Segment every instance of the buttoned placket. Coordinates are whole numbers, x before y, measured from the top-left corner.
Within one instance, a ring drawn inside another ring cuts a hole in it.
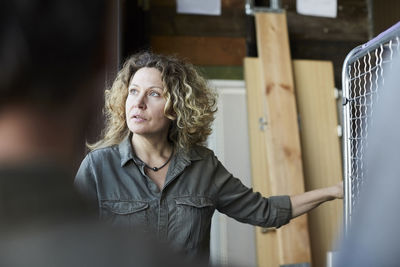
[[[146,179],[146,182],[147,186],[152,193],[153,191],[153,194],[159,197],[160,193],[160,191],[158,187],[154,181],[145,173],[145,164],[142,162],[135,160],[136,165],[138,166],[141,173]]]
[[[145,177],[147,186],[150,192],[152,192],[157,199],[158,197],[158,215],[157,236],[162,240],[167,240],[168,234],[169,214],[168,201],[167,197],[169,184],[176,179],[191,162],[191,158],[183,151],[177,151],[171,160],[167,173],[165,183],[161,191],[158,188],[155,182],[152,181],[145,172],[145,165],[140,159],[136,157],[134,153],[130,142],[131,134],[124,139],[119,146],[121,155],[121,167],[125,165],[129,160],[132,160],[139,170],[141,174]]]
[[[177,178],[190,163],[190,160],[178,154],[172,158],[166,177],[165,182],[161,192],[155,182],[145,173],[145,164],[141,160],[134,156],[132,158],[135,164],[138,168],[143,176],[146,178],[146,182],[147,186],[152,193],[158,198],[158,215],[157,236],[162,240],[167,240],[168,234],[169,211],[167,197],[166,199],[167,188],[170,183]]]
[[[160,191],[158,187],[155,182],[151,180],[149,176],[145,173],[145,164],[141,162],[139,162],[139,169],[142,174],[146,179],[147,188],[157,196],[158,200],[158,215],[157,234],[158,238],[162,240],[166,240],[167,238],[168,230],[167,232],[168,222],[168,207],[166,202],[164,199],[163,195],[163,190],[164,188]],[[168,177],[168,173],[167,171],[167,175]]]
[[[173,158],[170,164],[169,168],[167,172],[165,183],[161,191],[159,202],[158,234],[159,238],[164,239],[162,240],[167,240],[168,234],[168,224],[169,220],[168,205],[166,197],[167,192],[169,184],[176,179],[183,170],[189,165],[190,161],[182,157],[178,154],[173,157]]]
[[[145,164],[135,157],[133,157],[133,160],[138,167],[138,168],[143,176],[146,180],[146,184],[150,192],[151,191],[158,199],[158,213],[157,234],[158,238],[162,240],[166,240],[167,236],[168,218],[168,207],[166,201],[163,200],[163,190],[160,191],[158,187],[155,182],[151,180],[151,179],[145,172]],[[167,173],[168,178],[168,174],[169,170]]]

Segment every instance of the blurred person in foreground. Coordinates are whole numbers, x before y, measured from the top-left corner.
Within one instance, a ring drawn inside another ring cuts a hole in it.
[[[104,1],[32,1],[15,0],[2,2],[0,9],[0,186],[1,199],[0,208],[1,215],[0,224],[14,226],[32,219],[60,216],[61,221],[66,214],[88,213],[70,187],[74,161],[84,152],[81,147],[84,143],[86,126],[94,114],[93,109],[95,102],[100,100],[96,91],[101,85],[101,76],[104,65],[104,19],[105,6]]]
[[[279,227],[287,223],[293,218],[305,213],[326,201],[342,198],[343,192],[342,183],[293,196],[272,196],[267,198],[245,186],[226,169],[210,149],[203,146],[209,135],[216,110],[216,96],[205,80],[196,70],[192,64],[171,56],[159,55],[148,52],[141,52],[129,58],[117,76],[111,89],[106,92],[105,108],[107,120],[103,138],[93,145],[89,146],[92,150],[83,161],[76,177],[75,184],[82,193],[93,200],[98,206],[101,219],[117,225],[126,225],[133,228],[145,226],[148,233],[157,233],[158,238],[173,245],[176,250],[181,251],[190,258],[209,257],[211,219],[215,209],[241,222],[264,227]]]
[[[96,90],[103,88],[104,46],[106,0],[55,0],[51,1],[29,0],[13,0],[0,3],[0,266],[41,266],[186,266],[183,262],[174,257],[166,247],[162,247],[134,231],[111,229],[91,220],[91,209],[75,192],[73,186],[73,163],[83,152],[86,126],[94,114],[92,110],[98,100]]]
[[[372,118],[373,123],[369,132],[364,165],[367,169],[357,207],[353,211],[351,223],[337,255],[336,267],[393,267],[400,266],[400,233],[399,229],[400,223],[400,215],[398,211],[398,203],[400,183],[400,155],[399,151],[400,143],[400,121],[398,117],[400,110],[399,106],[400,94],[400,58],[398,53],[393,62],[392,69],[388,68],[384,83],[379,93]]]

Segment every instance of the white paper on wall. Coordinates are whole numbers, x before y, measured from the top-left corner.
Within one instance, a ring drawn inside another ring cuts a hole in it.
[[[193,14],[212,15],[221,15],[221,0],[176,0],[177,8],[177,13]]]
[[[296,3],[296,8],[298,13],[301,14],[305,15],[318,16],[335,18],[337,15],[337,0],[297,0]]]

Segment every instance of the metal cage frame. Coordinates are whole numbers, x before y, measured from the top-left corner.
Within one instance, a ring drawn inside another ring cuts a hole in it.
[[[353,212],[357,205],[359,195],[364,179],[364,175],[367,170],[367,166],[364,166],[364,150],[368,145],[368,131],[373,125],[372,115],[375,107],[379,101],[379,93],[384,86],[384,74],[391,66],[394,55],[400,52],[400,22],[380,34],[370,41],[351,50],[344,62],[342,71],[343,123],[343,150],[344,194],[344,231],[347,232],[350,225]]]

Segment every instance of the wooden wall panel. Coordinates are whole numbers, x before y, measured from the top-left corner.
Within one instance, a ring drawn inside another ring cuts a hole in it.
[[[211,15],[184,14],[176,12],[176,0],[152,0],[150,8],[150,27],[152,35],[163,35],[186,36],[209,36],[232,37],[245,37],[246,33],[246,29],[245,0],[222,0],[221,5],[221,16]]]
[[[346,55],[354,47],[367,41],[372,36],[368,10],[368,4],[374,1],[358,0],[338,0],[338,12],[337,18],[329,18],[299,15],[296,11],[296,0],[281,0],[281,5],[287,11],[288,28],[292,57],[298,59],[311,59],[328,60],[334,62],[335,76],[335,81],[338,87],[341,88],[341,68]],[[144,26],[149,29],[148,36],[167,36],[218,37],[225,37],[246,38],[248,44],[240,49],[247,50],[245,55],[257,57],[256,46],[254,35],[253,17],[245,15],[245,0],[222,0],[222,16],[216,16],[176,14],[176,0],[151,0],[150,5],[148,23]],[[265,5],[271,1],[265,0],[259,0],[257,5]],[[128,29],[138,25],[125,25]],[[179,50],[175,49],[175,53],[180,54]],[[214,57],[220,57],[217,53]],[[389,0],[392,2],[397,0]]]
[[[297,119],[297,114],[293,82],[292,69],[285,13],[256,13],[256,24],[258,52],[261,62],[261,74],[263,78],[263,91],[266,102],[267,117],[266,138],[266,147],[270,181],[271,194],[276,195],[287,194],[292,195],[304,192],[304,186],[300,142]],[[303,215],[291,221],[291,223],[277,230],[279,264],[291,264],[311,262],[311,256],[308,230],[307,215]]]
[[[296,0],[283,0],[282,5],[287,11],[289,34],[291,39],[312,40],[347,41],[357,41],[362,42],[368,39],[369,34],[368,11],[367,1],[363,0],[338,0],[337,18],[332,18],[313,16],[307,16],[296,13]]]
[[[170,54],[177,54],[181,57],[186,58],[192,63],[196,65],[242,65],[245,54],[245,38],[213,37],[203,37],[181,36],[151,36],[151,46],[153,51],[157,53]]]
[[[309,59],[328,60],[333,62],[335,74],[335,82],[340,89],[341,87],[341,72],[343,62],[347,54],[355,47],[367,41],[371,34],[370,24],[368,18],[368,0],[338,0],[337,18],[330,18],[311,16],[304,16],[296,12],[296,0],[282,0],[282,5],[287,11],[288,24],[292,58],[299,59]]]
[[[326,61],[294,60],[293,63],[297,105],[301,123],[300,131],[302,148],[303,165],[306,189],[307,191],[336,184],[342,180],[342,168],[340,142],[337,132],[338,119],[337,115],[336,100],[334,95],[333,67],[331,62]],[[341,201],[332,201],[321,206],[310,212],[308,218],[312,252],[313,266],[325,266],[326,262],[326,252],[334,250],[333,246],[339,234],[339,230],[342,223],[343,206]]]
[[[328,60],[332,62],[334,67],[335,84],[341,89],[342,70],[342,66],[345,58],[348,53],[354,48],[360,44],[360,42],[342,41],[306,40],[292,39],[290,43],[291,47],[292,58],[298,59],[315,60]]]
[[[231,8],[244,9],[245,1],[246,0],[221,0],[221,7],[223,8],[227,8],[225,7]],[[150,5],[151,7],[155,6],[174,7],[176,6],[176,0],[150,0]]]
[[[224,8],[222,14],[219,16],[210,16],[190,14],[176,14],[176,7],[152,7],[151,11],[150,26],[152,30],[152,35],[192,36],[212,36],[235,37],[244,37],[246,34],[246,19],[243,9],[231,8]]]
[[[383,1],[379,0],[371,0],[372,4],[372,12],[373,22],[371,26],[372,30],[372,36],[376,36],[390,27],[400,21],[400,1],[396,0],[387,0]]]
[[[180,57],[186,58],[192,63],[196,65],[207,66],[243,66],[243,59],[246,54],[246,29],[245,0],[222,0],[221,4],[222,12],[221,16],[216,16],[189,14],[180,14],[176,13],[176,0],[152,0],[150,6],[149,14],[150,36],[150,47],[154,52],[166,54],[175,54]]]
[[[372,1],[362,0],[338,0],[337,18],[329,18],[313,16],[308,16],[297,14],[296,9],[296,0],[281,0],[281,6],[286,10],[290,43],[292,58],[299,59],[308,59],[327,60],[332,61],[334,65],[336,86],[341,89],[341,71],[343,62],[347,54],[355,47],[368,41],[371,36],[370,17],[368,6]],[[247,41],[248,52],[247,55],[257,57],[256,46],[251,32],[253,27],[249,19],[249,29]],[[264,5],[271,1],[263,0],[256,1],[260,5]],[[387,7],[386,3],[381,5]],[[391,2],[398,0],[390,0]]]

